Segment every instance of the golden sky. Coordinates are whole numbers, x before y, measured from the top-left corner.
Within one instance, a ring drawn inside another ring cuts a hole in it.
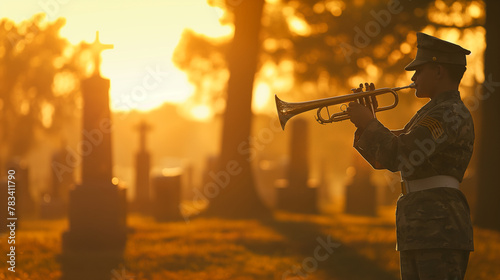
[[[101,42],[114,45],[114,49],[103,51],[102,56],[101,74],[111,80],[111,109],[117,111],[127,111],[135,109],[146,111],[159,107],[165,102],[176,103],[184,103],[194,94],[195,88],[188,81],[186,74],[176,68],[172,62],[172,54],[181,37],[182,32],[187,28],[210,37],[230,36],[233,31],[231,26],[220,25],[219,19],[223,13],[220,8],[208,6],[207,0],[65,0],[0,0],[0,18],[6,17],[18,22],[31,18],[34,14],[45,13],[49,22],[61,17],[66,18],[66,24],[61,31],[61,35],[75,45],[82,41],[93,42],[98,30]],[[479,27],[474,30],[467,30],[462,36],[457,28],[446,28],[438,30],[430,26],[423,31],[435,36],[461,44],[473,53],[468,59],[471,63],[463,81],[465,86],[472,86],[475,81],[480,82],[484,81],[482,59],[482,52],[484,48],[484,29]],[[252,107],[255,112],[262,111],[267,107],[273,107],[273,93],[270,84],[286,93],[293,85],[293,72],[279,73],[278,69],[293,69],[291,61],[284,61],[280,67],[267,62],[257,74]],[[468,6],[465,18],[460,4],[455,1],[450,10],[441,0],[437,0],[429,12],[429,17],[436,22],[443,20],[461,27],[467,19],[482,17],[484,12],[478,0]],[[189,110],[192,116],[201,120],[208,120],[213,113],[212,109],[203,104],[192,104]],[[355,85],[367,79],[373,79],[382,72],[373,65],[365,65],[371,77],[354,76],[346,84]],[[399,59],[410,52],[415,42],[403,42],[400,50],[394,50],[387,59]],[[289,20],[290,29],[298,34],[309,32],[307,24],[292,16]],[[407,73],[403,80],[392,86],[408,85],[411,73]],[[266,0],[268,4],[276,0]]]
[[[66,18],[66,24],[61,31],[61,36],[66,38],[75,45],[82,41],[93,42],[98,30],[101,42],[114,45],[114,49],[102,52],[101,74],[111,80],[111,109],[116,110],[148,110],[161,106],[163,102],[182,103],[192,95],[195,89],[187,80],[186,75],[175,67],[170,59],[184,29],[188,28],[200,33],[213,37],[227,36],[232,33],[232,27],[219,24],[221,9],[209,6],[205,0],[105,0],[41,0],[37,1],[20,0],[16,1],[0,1],[0,18],[7,18],[19,22],[30,18],[36,13],[45,13],[47,20],[52,21],[60,17]]]

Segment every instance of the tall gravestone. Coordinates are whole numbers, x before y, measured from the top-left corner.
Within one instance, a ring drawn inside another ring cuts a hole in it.
[[[136,127],[139,132],[139,150],[136,155],[135,168],[136,172],[135,185],[135,209],[139,212],[146,214],[151,214],[150,182],[150,155],[146,148],[146,134],[151,128],[144,120]]]
[[[126,201],[125,190],[112,183],[111,122],[111,116],[109,106],[109,92],[110,81],[101,77],[99,72],[100,60],[100,52],[113,47],[112,45],[105,45],[100,42],[97,32],[96,40],[89,47],[94,56],[94,74],[89,78],[81,82],[83,98],[83,126],[81,143],[82,165],[82,183],[69,193],[69,229],[63,235],[63,242],[61,260],[63,271],[63,279],[110,279],[111,272],[121,261],[126,241]]]
[[[307,121],[301,119],[297,119],[292,122],[291,132],[291,137],[289,150],[290,160],[287,172],[287,182],[286,186],[281,186],[276,188],[277,194],[277,208],[293,212],[308,213],[318,213],[317,202],[317,188],[311,188],[308,184],[309,175],[308,152],[308,130]]]

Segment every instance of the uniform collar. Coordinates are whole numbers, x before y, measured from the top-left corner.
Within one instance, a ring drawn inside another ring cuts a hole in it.
[[[430,101],[435,101],[436,105],[437,104],[449,99],[460,98],[460,92],[456,90],[450,90],[439,93]]]

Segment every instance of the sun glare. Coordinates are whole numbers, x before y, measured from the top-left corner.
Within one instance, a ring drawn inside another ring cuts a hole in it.
[[[252,108],[254,112],[260,112],[264,110],[265,109],[271,95],[271,90],[268,84],[263,82],[259,82],[254,90],[254,94],[252,102]]]
[[[205,105],[196,105],[190,110],[191,114],[195,120],[202,121],[208,120],[212,115],[213,114],[211,109],[209,106]]]
[[[302,19],[296,16],[290,16],[288,19],[288,23],[290,30],[291,30],[297,34],[303,36],[307,36],[311,33],[311,29],[304,19]]]
[[[223,12],[220,8],[209,6],[206,0],[188,0],[180,1],[174,0],[158,1],[154,0],[136,1],[129,0],[117,1],[108,1],[91,0],[87,1],[54,1],[54,5],[46,5],[44,0],[29,6],[22,1],[9,1],[1,4],[0,18],[6,17],[18,22],[29,19],[35,14],[44,13],[47,21],[53,21],[60,17],[66,18],[66,24],[61,30],[61,36],[66,38],[73,44],[78,44],[82,41],[94,42],[95,34],[99,30],[101,42],[114,45],[113,49],[102,52],[101,75],[111,80],[110,96],[111,100],[111,109],[115,111],[126,111],[135,110],[146,111],[159,107],[165,102],[178,104],[186,101],[194,92],[195,88],[189,83],[185,73],[175,67],[172,61],[172,56],[184,29],[189,28],[200,34],[211,37],[219,37],[230,36],[233,31],[233,26],[223,25],[219,22]],[[57,91],[61,93],[67,89],[64,83],[58,82]]]

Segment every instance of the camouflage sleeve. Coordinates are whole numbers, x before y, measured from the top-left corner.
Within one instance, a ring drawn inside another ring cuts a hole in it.
[[[422,165],[427,169],[421,177],[438,175],[439,171],[428,160],[438,153],[442,154],[443,151],[448,145],[456,140],[460,126],[461,118],[452,107],[442,106],[436,106],[406,132],[397,136],[384,126],[377,120],[373,120],[362,132],[358,132],[355,141],[354,146],[367,161],[376,169],[387,169],[394,172],[398,171],[402,171],[404,177],[406,171]]]
[[[363,130],[357,129],[355,133],[354,146],[356,149],[374,169],[390,169],[383,165],[378,161],[376,152],[373,149],[373,147],[364,147],[359,145],[368,140],[360,140],[367,138],[365,133],[369,134],[373,134],[373,131],[380,131],[378,135],[387,141],[392,141],[391,132],[386,128],[382,124],[376,120],[374,120]]]
[[[354,146],[363,157],[376,169],[388,169],[394,172],[398,170],[394,166],[394,162],[389,158],[394,157],[393,153],[397,151],[397,137],[393,134],[377,120],[374,120],[366,126],[364,130],[357,130],[355,136]]]

